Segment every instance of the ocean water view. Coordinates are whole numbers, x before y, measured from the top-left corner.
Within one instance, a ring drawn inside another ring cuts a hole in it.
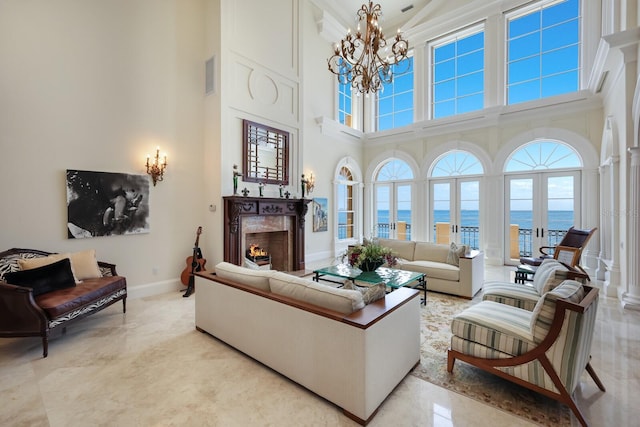
[[[520,251],[522,255],[530,255],[532,250],[531,246],[532,238],[530,232],[521,230],[531,230],[533,221],[533,211],[513,210],[510,214],[509,223],[517,226],[521,231],[519,238]],[[565,231],[575,223],[573,211],[557,211],[548,211],[548,224],[547,228],[550,238],[549,245],[555,245],[561,239]],[[462,229],[460,238],[463,244],[467,244],[474,249],[478,249],[479,245],[479,210],[462,210],[460,225]],[[377,210],[377,225],[374,231],[378,237],[389,237],[389,210]],[[398,210],[397,215],[397,222],[403,221],[407,223],[407,230],[406,239],[411,240],[411,210]],[[434,222],[450,222],[450,212],[445,210],[435,210],[434,215]],[[344,227],[339,227],[340,233],[340,238],[344,238],[343,233]],[[435,241],[435,228],[431,237]],[[416,217],[416,221],[422,219]],[[422,220],[427,221],[427,217]]]
[[[521,256],[529,256],[532,252],[532,225],[533,211],[513,210],[510,214],[509,223],[519,227],[519,248]],[[574,224],[574,211],[548,211],[548,218],[547,235],[549,239],[548,244],[552,246],[557,244],[564,237],[564,232]],[[479,249],[479,210],[474,210],[461,210],[460,237],[461,242],[468,245],[473,249]],[[389,210],[377,210],[377,224],[372,231],[379,237],[389,237]],[[407,223],[406,239],[410,241],[412,237],[411,228],[411,210],[398,210],[397,215],[397,222],[403,221]],[[434,223],[450,223],[450,212],[445,210],[435,210],[434,215]],[[345,224],[339,224],[339,238],[346,238],[346,228]],[[435,242],[435,227],[432,231],[431,240]],[[416,217],[416,221],[423,220],[427,222],[427,218],[421,219]]]
[[[548,211],[548,224],[547,228],[550,230],[566,230],[574,224],[574,211]],[[533,215],[532,211],[514,210],[510,212],[510,223],[518,225],[520,229],[531,229]],[[468,227],[479,227],[479,212],[476,210],[463,210],[461,213],[461,225]],[[434,222],[450,222],[450,216],[449,211],[443,210],[436,210],[434,213]],[[389,222],[389,210],[378,210],[377,219],[377,224],[385,224]],[[398,221],[404,221],[411,225],[411,210],[398,210]]]

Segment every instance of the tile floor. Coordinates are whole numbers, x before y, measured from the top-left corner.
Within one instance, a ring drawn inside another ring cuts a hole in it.
[[[151,297],[128,300],[126,315],[122,315],[120,303],[71,326],[65,335],[51,339],[48,358],[43,360],[39,338],[0,339],[0,426],[259,426],[356,426],[338,408],[209,336],[194,330],[194,297],[182,298],[181,293],[172,292]],[[640,415],[640,313],[622,310],[615,299],[602,298],[593,347],[592,365],[608,389],[601,394],[586,372],[574,395],[591,426],[636,426]],[[370,426],[493,426],[526,426],[532,424],[461,395],[443,389],[408,375],[383,404]],[[507,280],[513,275],[512,268],[487,267],[486,280]]]

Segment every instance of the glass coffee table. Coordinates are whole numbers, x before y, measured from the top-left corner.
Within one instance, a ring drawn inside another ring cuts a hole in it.
[[[340,264],[314,270],[314,279],[317,283],[320,279],[334,283],[340,284],[344,283],[336,278],[351,280],[356,285],[356,281],[371,285],[384,282],[387,287],[393,290],[406,286],[416,289],[422,290],[424,295],[421,301],[424,306],[426,304],[427,294],[427,284],[425,274],[403,270],[382,267],[370,272],[364,272],[360,269],[351,267],[346,264]]]

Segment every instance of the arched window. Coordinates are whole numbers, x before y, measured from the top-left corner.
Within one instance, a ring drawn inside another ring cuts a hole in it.
[[[412,182],[414,175],[412,169],[405,161],[398,159],[390,159],[383,164],[375,175],[374,191],[374,232],[378,237],[389,238],[395,238],[401,240],[411,240],[412,206]]]
[[[448,244],[452,241],[467,245],[473,249],[479,249],[480,245],[480,175],[484,174],[484,169],[478,158],[469,152],[458,150],[452,150],[441,156],[435,163],[431,170],[430,181],[430,191],[431,223],[429,228],[433,233],[432,237],[434,242]]]
[[[382,166],[379,171],[375,179],[377,181],[387,181],[406,180],[413,179],[413,173],[409,165],[405,162],[401,160],[397,159],[392,159]]]
[[[505,248],[505,263],[518,263],[520,257],[536,254],[539,247],[557,245],[571,226],[580,227],[581,214],[580,209],[581,201],[580,196],[582,159],[572,147],[563,142],[551,140],[537,140],[521,146],[505,162]]]
[[[464,151],[455,150],[449,152],[438,160],[434,166],[431,173],[431,177],[452,177],[456,176],[481,174],[484,172],[481,162],[473,155]]]
[[[582,163],[576,152],[569,146],[560,142],[554,141],[537,141],[524,146],[514,153],[508,160],[505,168],[505,172],[529,171],[551,169],[572,168],[581,167]]]
[[[356,238],[355,228],[356,224],[355,212],[356,208],[354,199],[355,189],[355,184],[351,170],[346,166],[342,166],[338,174],[336,187],[337,197],[337,215],[338,221],[337,238],[340,240]]]

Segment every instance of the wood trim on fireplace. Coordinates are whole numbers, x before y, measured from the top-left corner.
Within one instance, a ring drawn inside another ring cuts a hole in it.
[[[308,204],[312,201],[308,199],[293,199],[237,196],[224,196],[224,261],[238,265],[242,265],[243,256],[242,251],[242,220],[247,217],[254,216],[287,216],[292,218],[294,224],[291,230],[293,234],[292,263],[292,270],[305,270],[305,216],[308,210]]]

